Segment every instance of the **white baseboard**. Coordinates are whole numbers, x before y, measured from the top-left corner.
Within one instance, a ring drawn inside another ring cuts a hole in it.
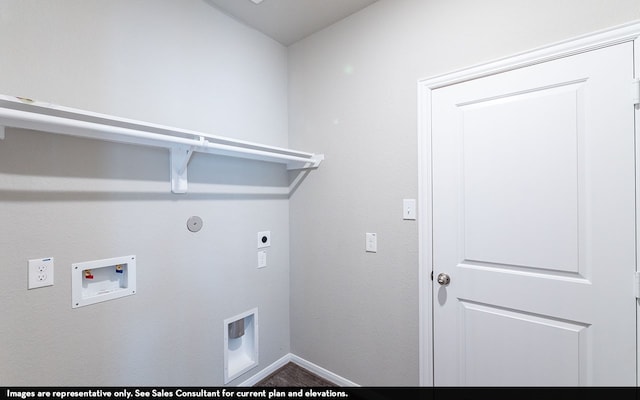
[[[343,387],[354,387],[361,386],[330,371],[317,365],[290,353],[288,353],[247,380],[239,384],[240,387],[248,387],[253,386],[266,377],[289,362],[292,362],[337,385]]]
[[[291,361],[291,352],[276,361],[259,372],[247,380],[237,385],[240,387],[249,387],[253,386],[266,377]]]
[[[295,355],[289,354],[291,358],[291,361],[321,377],[339,386],[346,387],[354,387],[361,386],[330,371]]]

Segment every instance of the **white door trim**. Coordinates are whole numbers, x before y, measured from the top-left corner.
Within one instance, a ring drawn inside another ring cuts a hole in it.
[[[419,350],[420,386],[433,386],[433,340],[432,287],[431,274],[433,270],[432,259],[432,228],[431,135],[431,95],[433,90],[458,83],[504,72],[625,42],[635,41],[635,48],[639,50],[640,20],[596,32],[512,56],[445,74],[418,80],[418,134],[419,156],[419,213],[421,217],[419,223]],[[640,74],[640,56],[636,50],[635,57],[636,79]],[[636,121],[640,117],[640,113],[636,107]],[[637,143],[636,155],[640,156],[640,149]],[[640,169],[637,164],[638,175],[640,175]]]

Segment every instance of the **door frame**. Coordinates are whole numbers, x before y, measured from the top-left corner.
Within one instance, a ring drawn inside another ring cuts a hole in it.
[[[418,185],[419,241],[419,386],[433,386],[433,306],[432,302],[433,240],[432,224],[433,216],[432,202],[431,127],[431,96],[433,90],[470,80],[521,68],[626,42],[634,42],[634,75],[636,79],[640,77],[640,20],[598,31],[504,58],[437,76],[418,80],[418,147],[419,181]],[[636,162],[636,198],[640,200],[640,162]],[[640,107],[636,104],[635,115],[636,137],[640,120]],[[636,384],[640,381],[640,352],[637,353]],[[640,160],[640,145],[636,139],[636,160]],[[640,242],[636,229],[636,248],[640,250]],[[636,255],[636,272],[640,257],[637,250]],[[633,94],[632,89],[634,85],[630,82],[630,101]],[[636,227],[638,224],[638,215],[636,211]],[[637,302],[636,316],[640,310]],[[640,332],[640,322],[638,326],[637,332]]]

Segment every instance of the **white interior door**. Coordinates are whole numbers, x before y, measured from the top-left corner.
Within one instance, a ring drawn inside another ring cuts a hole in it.
[[[432,93],[433,295],[434,385],[554,386],[559,385],[636,385],[636,317],[633,279],[635,268],[635,207],[634,112],[630,87],[633,77],[633,43],[627,42],[437,89]],[[438,275],[450,277],[450,283],[441,285],[437,282]]]

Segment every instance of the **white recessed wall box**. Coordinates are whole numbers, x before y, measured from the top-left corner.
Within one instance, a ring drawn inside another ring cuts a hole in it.
[[[136,292],[136,257],[132,255],[120,257],[76,263],[72,264],[72,308],[76,308],[135,294]]]
[[[254,309],[224,320],[224,383],[226,384],[252,368],[256,367],[259,361],[258,340],[258,308]]]

